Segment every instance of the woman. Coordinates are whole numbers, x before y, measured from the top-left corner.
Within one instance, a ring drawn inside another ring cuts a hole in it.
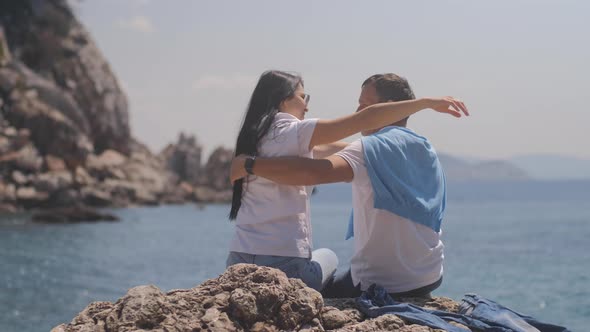
[[[453,98],[440,99],[428,105],[414,101],[382,103],[370,106],[360,112],[333,120],[304,119],[310,97],[305,93],[302,78],[289,73],[277,71],[268,71],[263,73],[253,93],[238,137],[235,152],[236,156],[242,154],[267,157],[288,156],[319,157],[335,153],[347,144],[337,141],[359,132],[382,127],[401,120],[424,108],[430,108],[459,117],[461,108]],[[286,273],[288,277],[300,278],[310,287],[320,291],[333,275],[339,262],[335,253],[328,249],[319,249],[312,252],[312,236],[310,218],[310,187],[280,185],[263,178],[249,176],[245,179],[235,180],[233,187],[233,197],[230,218],[236,220],[235,233],[231,243],[227,266],[239,263],[248,263],[278,268]]]

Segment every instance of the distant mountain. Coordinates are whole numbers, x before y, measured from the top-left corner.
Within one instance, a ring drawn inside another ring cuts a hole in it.
[[[530,176],[537,179],[548,180],[582,179],[590,179],[590,160],[558,155],[528,155],[526,156],[520,156],[509,159],[511,163],[527,171]]]
[[[531,179],[528,173],[523,169],[509,162],[500,160],[478,161],[468,161],[460,158],[445,154],[439,153],[439,159],[445,171],[446,176],[449,181],[518,181]]]

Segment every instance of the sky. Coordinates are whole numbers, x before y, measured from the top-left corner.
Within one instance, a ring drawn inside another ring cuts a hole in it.
[[[83,0],[75,1],[75,10],[107,59],[129,99],[132,134],[156,152],[177,139],[181,131],[195,135],[207,152],[220,145],[233,147],[250,96],[261,73],[268,69],[295,71],[303,76],[306,90],[311,96],[308,118],[335,118],[355,111],[362,81],[375,73],[394,72],[408,79],[417,97],[452,95],[463,100],[473,115],[459,120],[427,109],[411,117],[409,127],[428,137],[439,151],[465,157],[483,159],[505,159],[520,155],[551,154],[590,159],[590,106],[590,26],[588,1],[470,1],[357,1],[335,0],[313,1],[239,0]]]

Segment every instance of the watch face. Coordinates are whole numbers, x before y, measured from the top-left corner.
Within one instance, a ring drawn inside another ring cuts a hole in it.
[[[253,174],[253,170],[252,169],[254,164],[255,158],[256,157],[248,157],[245,162],[245,170],[246,170],[248,174]]]

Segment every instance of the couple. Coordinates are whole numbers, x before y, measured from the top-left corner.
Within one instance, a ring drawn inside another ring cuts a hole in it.
[[[238,138],[230,176],[233,183],[233,195],[230,219],[235,220],[235,230],[226,264],[248,263],[279,268],[289,277],[298,278],[327,297],[357,297],[372,284],[379,284],[395,297],[427,296],[442,283],[443,244],[440,239],[440,227],[445,207],[445,179],[435,151],[427,139],[406,128],[408,117],[421,110],[430,109],[457,117],[469,114],[462,102],[451,97],[416,99],[406,79],[394,74],[380,74],[371,76],[362,84],[358,107],[355,113],[332,120],[305,119],[310,97],[305,91],[302,78],[294,74],[278,71],[268,71],[262,74],[252,95]],[[313,184],[352,182],[353,200],[348,236],[354,236],[354,253],[347,271],[335,275],[338,260],[334,252],[325,248],[313,250],[310,216],[310,197]],[[364,136],[350,144],[340,140],[359,132]]]

